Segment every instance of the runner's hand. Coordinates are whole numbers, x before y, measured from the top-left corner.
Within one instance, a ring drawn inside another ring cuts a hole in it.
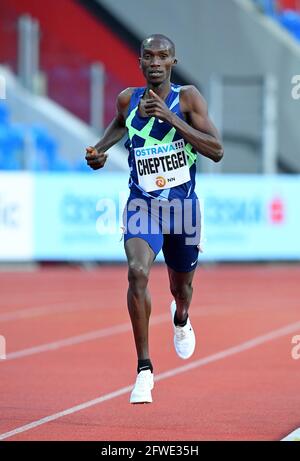
[[[85,158],[87,162],[87,163],[93,170],[97,170],[98,169],[103,168],[108,157],[108,156],[109,155],[104,152],[98,152],[95,148],[90,146],[86,148],[86,154]]]
[[[172,115],[174,115],[169,109],[165,103],[154,91],[150,90],[149,89],[149,94],[151,98],[146,100],[144,105],[144,109],[148,117],[155,117],[161,120],[171,123],[171,119]]]

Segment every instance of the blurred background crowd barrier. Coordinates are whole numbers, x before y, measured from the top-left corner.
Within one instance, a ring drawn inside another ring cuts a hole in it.
[[[122,237],[122,213],[127,197],[127,175],[123,173],[108,173],[100,178],[95,175],[90,176],[82,173],[71,173],[67,175],[58,173],[14,173],[8,174],[0,173],[0,261],[29,261],[125,261]],[[300,225],[299,200],[299,176],[278,175],[265,177],[261,175],[203,175],[199,174],[197,178],[197,192],[203,213],[201,245],[203,251],[200,261],[235,261],[298,260],[300,256],[300,242],[298,237]],[[162,260],[161,254],[158,260]]]

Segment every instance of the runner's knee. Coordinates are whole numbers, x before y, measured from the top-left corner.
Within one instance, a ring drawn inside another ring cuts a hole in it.
[[[129,263],[128,268],[128,279],[130,287],[136,289],[145,289],[148,283],[149,276],[149,272],[147,268],[140,263],[134,261]]]

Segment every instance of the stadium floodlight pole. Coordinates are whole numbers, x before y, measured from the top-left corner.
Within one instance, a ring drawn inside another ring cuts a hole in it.
[[[18,72],[19,78],[24,87],[30,91],[35,91],[36,81],[38,76],[39,60],[39,25],[38,21],[34,20],[28,15],[23,15],[19,18],[18,25]]]
[[[0,74],[0,100],[2,99],[6,99],[6,81],[4,76]]]
[[[105,70],[103,65],[99,62],[95,62],[91,65],[90,74],[90,123],[93,128],[97,131],[103,131],[104,123],[104,94],[105,74]]]
[[[31,56],[32,72],[32,89],[34,93],[40,93],[40,75],[39,71],[40,51],[40,34],[39,23],[36,19],[32,20],[31,30],[32,52]]]
[[[278,148],[278,85],[277,78],[272,74],[267,74],[264,79],[263,94],[263,111],[262,146],[262,172],[265,174],[273,174],[277,172]]]

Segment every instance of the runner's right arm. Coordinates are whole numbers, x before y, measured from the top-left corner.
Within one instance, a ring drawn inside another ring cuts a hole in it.
[[[108,154],[105,152],[111,147],[120,141],[126,132],[126,127],[125,123],[126,119],[128,107],[133,88],[127,88],[118,95],[116,104],[117,108],[117,112],[115,117],[106,129],[102,137],[94,147],[90,146],[86,148],[86,154],[85,159],[90,167],[95,170],[102,168],[107,160]]]

